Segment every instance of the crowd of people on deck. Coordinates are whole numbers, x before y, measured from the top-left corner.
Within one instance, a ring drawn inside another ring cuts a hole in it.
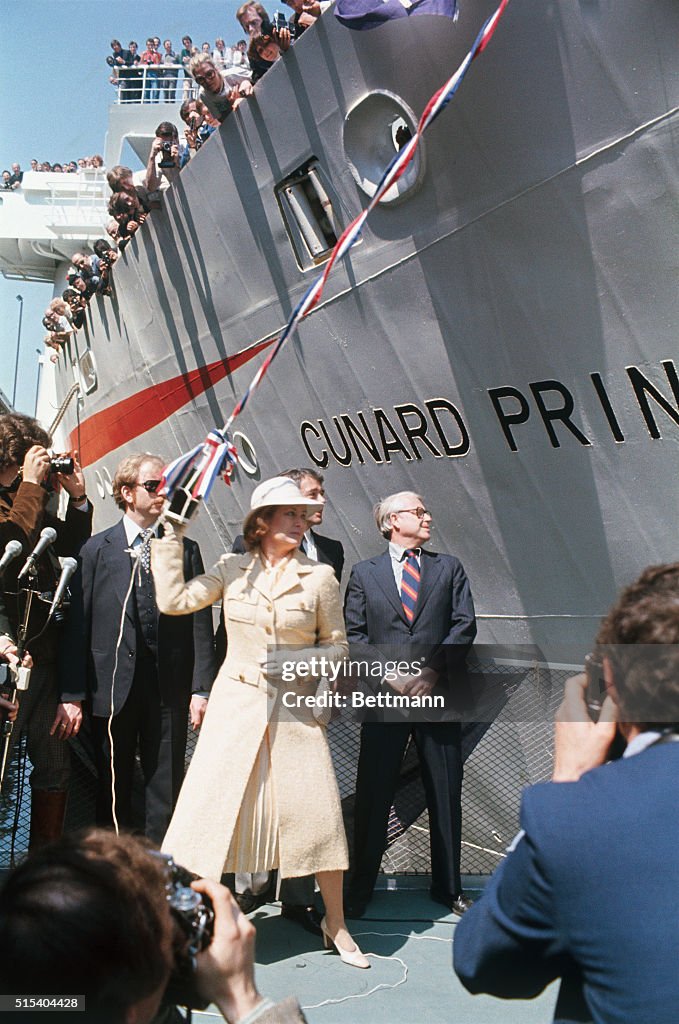
[[[296,998],[274,1005],[257,992],[253,975],[254,929],[244,915],[273,898],[271,885],[258,901],[255,880],[279,872],[282,916],[312,933],[351,967],[371,967],[345,924],[367,913],[386,843],[389,817],[408,741],[417,745],[429,817],[433,901],[458,918],[452,945],[455,971],[469,991],[530,999],[554,979],[563,979],[555,1016],[561,1021],[673,1023],[679,992],[676,964],[679,924],[671,894],[679,889],[676,796],[679,749],[679,563],[651,567],[623,591],[600,625],[594,648],[596,712],[588,674],[568,679],[556,719],[553,781],[526,788],[518,837],[475,904],[463,893],[460,872],[462,789],[461,723],[469,710],[467,657],[477,631],[469,581],[457,557],[429,550],[433,517],[420,493],[405,490],[388,496],[375,506],[375,555],[351,566],[342,605],[343,544],[318,532],[326,501],[324,480],[315,468],[292,468],[255,486],[240,537],[206,573],[188,521],[160,519],[165,500],[158,492],[166,460],[145,451],[121,460],[112,482],[121,517],[115,525],[92,536],[93,508],[75,450],[70,467],[50,453],[51,438],[35,419],[14,413],[0,417],[0,551],[19,541],[23,557],[5,563],[0,594],[0,660],[31,670],[31,683],[17,701],[0,696],[0,707],[14,724],[8,743],[24,730],[31,762],[31,853],[0,888],[0,929],[5,939],[0,975],[2,991],[64,992],[70,966],[79,965],[77,989],[87,997],[72,1019],[99,1024],[150,1024],[163,1001],[214,1000],[227,1022],[298,1024],[305,1019]],[[401,701],[397,718],[370,712],[361,724],[350,859],[338,787],[325,733],[334,708],[355,693]],[[68,744],[86,726],[97,769],[96,831],[61,838],[70,773]],[[52,527],[56,554],[78,558],[67,613],[57,621],[48,609],[57,588],[58,564],[44,547],[23,566],[44,526]],[[30,607],[27,650],[16,646],[29,588],[40,595]],[[143,816],[132,799],[137,753],[144,783]],[[184,780],[187,722],[201,734]],[[448,713],[437,716],[412,711],[439,694]],[[69,497],[63,519],[50,510],[55,487]],[[191,909],[177,863],[194,873]],[[186,989],[190,938],[194,996]],[[315,907],[314,876],[324,905],[323,918]],[[214,635],[212,605],[221,606],[221,624]],[[162,845],[164,857],[149,855],[149,845]],[[137,829],[149,843],[124,834]]]
[[[236,16],[240,26],[248,34],[248,40],[242,39],[227,45],[223,36],[218,36],[212,44],[205,40],[199,47],[188,34],[182,37],[182,47],[175,49],[172,39],[162,40],[157,36],[147,38],[143,52],[135,40],[130,41],[125,49],[117,38],[111,41],[111,54],[105,59],[113,71],[109,81],[119,90],[121,103],[174,103],[179,98],[186,100],[195,96],[195,84],[205,87],[200,71],[210,67],[234,93],[227,112],[225,104],[220,105],[221,119],[235,106],[238,99],[251,94],[246,84],[253,85],[330,5],[330,0],[283,0],[292,11],[289,19],[279,10],[270,19],[266,10],[258,3],[245,3],[239,9]],[[223,91],[221,86],[205,90],[208,95]]]
[[[100,154],[90,156],[68,161],[51,163],[47,161],[40,162],[34,158],[30,160],[30,171],[41,173],[77,173],[90,170],[104,170],[104,160]],[[15,190],[21,186],[24,173],[19,163],[13,163],[11,172],[7,170],[2,170],[2,180],[0,187],[4,190]]]
[[[93,296],[111,294],[111,270],[120,253],[153,210],[159,207],[163,193],[177,178],[183,167],[241,102],[253,95],[253,86],[306,29],[312,25],[330,3],[313,0],[286,0],[293,13],[288,21],[277,11],[272,21],[261,4],[246,3],[240,7],[235,17],[249,38],[249,47],[244,40],[227,47],[223,37],[217,37],[213,48],[205,41],[199,50],[188,35],[183,37],[178,59],[169,38],[161,44],[160,37],[150,37],[142,54],[133,40],[126,51],[117,39],[111,41],[112,54],[106,59],[113,70],[113,79],[128,102],[178,102],[179,70],[184,76],[179,116],[184,126],[184,140],[180,140],[178,126],[165,120],[157,126],[145,170],[136,172],[120,164],[113,167],[105,174],[111,191],[108,207],[110,219],[106,227],[109,239],[98,239],[91,254],[75,253],[67,274],[66,287],[60,299],[54,299],[44,313],[43,326],[47,329],[45,344],[54,351],[50,357],[54,362],[72,334],[83,326],[88,303]],[[61,166],[31,162],[31,169],[73,171],[87,167],[104,170],[104,161],[99,155]],[[18,188],[23,174],[16,163],[3,188]],[[153,69],[144,80],[139,77],[141,65]]]

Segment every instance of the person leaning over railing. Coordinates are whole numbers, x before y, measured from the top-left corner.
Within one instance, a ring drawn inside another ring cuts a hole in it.
[[[252,84],[247,80],[243,80],[238,86],[230,85],[226,78],[219,70],[210,56],[203,54],[198,54],[190,60],[189,71],[196,82],[200,87],[199,99],[219,122],[223,122],[242,100],[252,94]]]
[[[184,101],[180,109],[180,117],[186,125],[185,132],[186,143],[190,150],[197,151],[207,140],[219,125],[200,100],[189,99]]]
[[[252,80],[255,84],[274,64],[290,46],[290,31],[286,28],[277,30],[276,34],[262,32],[252,36],[250,42],[248,50],[248,56],[252,69]]]

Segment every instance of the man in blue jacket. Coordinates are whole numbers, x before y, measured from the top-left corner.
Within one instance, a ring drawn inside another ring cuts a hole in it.
[[[455,930],[454,968],[467,989],[507,998],[532,998],[554,979],[563,978],[555,1019],[613,1024],[668,1024],[675,1021],[679,1004],[679,814],[677,796],[679,773],[679,563],[647,569],[636,583],[625,590],[604,621],[597,637],[608,695],[597,723],[588,716],[585,675],[570,679],[556,720],[554,781],[530,787],[524,795],[521,814],[522,830],[481,898]],[[605,764],[617,728],[627,744],[623,758]]]

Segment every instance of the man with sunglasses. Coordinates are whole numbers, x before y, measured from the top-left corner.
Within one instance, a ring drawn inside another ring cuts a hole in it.
[[[423,546],[430,541],[432,517],[420,495],[408,491],[390,495],[375,507],[375,520],[382,535],[390,542],[386,552],[353,566],[345,597],[345,618],[351,659],[401,660],[414,665],[413,672],[380,687],[380,691],[413,698],[429,696],[435,688],[454,701],[459,676],[476,633],[475,613],[470,587],[462,564],[453,556],[427,551]],[[346,912],[349,917],[361,917],[372,896],[386,843],[388,819],[408,741],[412,737],[418,752],[429,815],[433,899],[460,915],[471,905],[461,890],[460,870],[462,758],[460,721],[422,721],[415,710],[396,721],[365,720],[362,727],[354,809],[354,844]]]
[[[205,710],[207,694],[216,672],[211,608],[186,617],[169,618],[158,613],[150,564],[150,545],[165,500],[157,493],[164,464],[160,457],[144,453],[125,458],[118,467],[113,481],[113,497],[123,513],[120,523],[92,537],[81,551],[80,570],[74,579],[71,633],[74,651],[75,685],[88,694],[92,716],[92,729],[98,773],[96,818],[99,825],[133,826],[132,795],[135,759],[138,748],[145,788],[145,834],[158,845],[165,834],[183,779],[188,713],[194,730],[200,726]],[[184,539],[184,569],[188,579],[205,571],[196,541]],[[115,771],[115,803],[112,796],[111,761]],[[113,755],[109,735],[109,725],[113,741]]]
[[[199,54],[192,58],[188,66],[188,70],[194,80],[200,87],[199,98],[213,117],[221,123],[233,111],[243,98],[252,94],[253,90],[249,78],[244,77],[241,69],[232,69],[221,71],[209,54]]]

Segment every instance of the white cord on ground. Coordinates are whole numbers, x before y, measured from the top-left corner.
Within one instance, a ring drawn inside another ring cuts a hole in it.
[[[328,1005],[341,1003],[350,1000],[366,998],[381,990],[393,990],[406,983],[408,976],[408,965],[398,956],[387,956],[369,952],[365,956],[386,961],[392,961],[401,965],[403,973],[400,979],[394,983],[381,983],[363,993],[352,994],[347,996],[324,1000],[316,1004],[306,1004],[302,1006],[302,1010],[310,1010]],[[451,944],[453,939],[434,936],[422,936],[406,933],[361,931],[363,932],[352,933],[353,937],[366,936],[377,936],[381,938],[394,937],[401,937],[408,940],[435,941]]]
[[[302,1010],[308,1010],[317,1008],[328,1005],[342,1003],[350,1000],[366,998],[381,990],[386,990],[395,989],[406,983],[408,976],[408,968],[405,962],[401,958],[394,956],[384,956],[374,953],[367,953],[364,955],[377,959],[398,962],[403,969],[402,977],[395,983],[381,983],[368,990],[367,992],[351,994],[346,996],[324,1000],[316,1004],[306,1004],[302,1006]]]

